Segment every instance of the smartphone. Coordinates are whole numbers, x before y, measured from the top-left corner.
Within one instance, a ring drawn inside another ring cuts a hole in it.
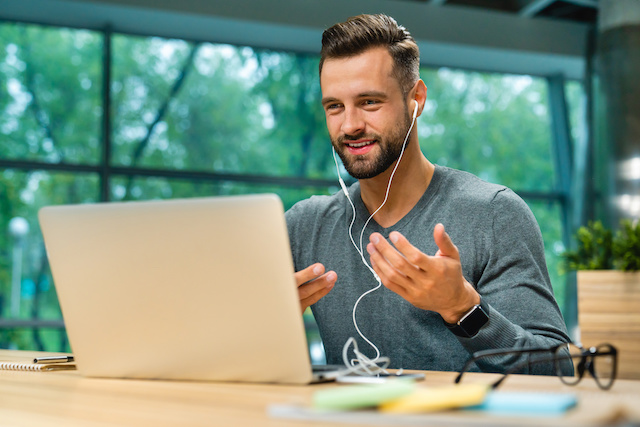
[[[413,373],[409,374],[402,374],[398,375],[394,374],[381,374],[374,376],[348,375],[340,376],[336,378],[336,381],[342,383],[365,384],[378,384],[399,379],[403,379],[424,380],[425,376],[424,373]]]

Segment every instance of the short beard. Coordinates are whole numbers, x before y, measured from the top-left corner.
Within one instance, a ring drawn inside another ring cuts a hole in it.
[[[407,112],[404,123],[394,128],[388,138],[384,138],[380,135],[376,134],[340,135],[337,140],[332,139],[332,144],[342,161],[345,168],[350,175],[358,180],[374,178],[389,169],[400,156],[406,136],[411,123]],[[360,156],[351,156],[344,145],[345,141],[359,140],[357,139],[371,139],[377,142],[380,147],[381,151],[380,155],[372,160],[366,160]]]

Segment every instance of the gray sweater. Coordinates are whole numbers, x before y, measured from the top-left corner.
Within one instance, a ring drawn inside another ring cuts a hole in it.
[[[460,370],[473,352],[486,349],[548,347],[569,341],[564,322],[554,297],[547,271],[541,234],[534,216],[523,200],[506,187],[487,183],[471,174],[436,165],[432,181],[415,207],[391,228],[382,228],[373,220],[369,222],[363,238],[365,248],[371,233],[378,232],[387,238],[392,230],[400,231],[415,246],[426,254],[434,255],[438,249],[433,240],[433,229],[437,223],[442,223],[460,251],[463,274],[476,288],[489,308],[489,321],[474,338],[457,337],[447,328],[439,314],[417,308],[383,286],[362,299],[356,312],[358,325],[365,336],[379,348],[382,356],[388,356],[394,368],[437,370]],[[342,348],[349,337],[356,337],[360,351],[372,358],[375,351],[358,336],[352,321],[353,306],[360,295],[378,284],[363,263],[347,234],[353,210],[344,194],[340,192],[330,196],[314,196],[293,206],[286,214],[296,272],[316,262],[323,263],[328,270],[335,270],[339,278],[332,292],[311,307],[320,331],[329,364],[342,364]],[[362,202],[359,184],[355,183],[348,189],[357,211],[352,233],[357,244],[363,225],[370,215]],[[488,363],[480,363],[471,370],[502,372],[513,359],[497,358]],[[549,365],[537,364],[523,370],[528,373],[553,373]]]

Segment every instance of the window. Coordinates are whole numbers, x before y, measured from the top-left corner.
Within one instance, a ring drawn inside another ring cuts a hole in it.
[[[0,23],[0,260],[0,347],[56,351],[69,349],[37,221],[37,209],[50,204],[156,199],[268,192],[279,193],[286,207],[313,194],[327,194],[337,191],[334,165],[320,101],[318,56],[225,45],[13,23]],[[425,68],[421,72],[429,90],[429,101],[418,123],[423,151],[435,163],[470,171],[486,180],[510,186],[529,203],[542,228],[553,285],[563,308],[564,279],[557,274],[558,248],[563,247],[563,216],[567,206],[557,192],[546,80],[538,78]],[[306,317],[313,354],[321,358],[312,319]]]
[[[67,345],[55,291],[50,274],[37,219],[38,208],[50,204],[96,202],[99,196],[99,176],[90,169],[99,162],[101,105],[100,96],[101,72],[101,36],[93,32],[22,25],[2,24],[0,29],[0,159],[3,163],[0,173],[0,320],[0,348],[65,350]]]

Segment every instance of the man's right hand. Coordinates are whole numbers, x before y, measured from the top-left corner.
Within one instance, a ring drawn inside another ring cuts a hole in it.
[[[303,312],[311,305],[317,302],[331,290],[337,280],[337,274],[333,271],[325,272],[325,268],[321,263],[317,263],[295,273],[295,277],[298,288],[301,310]]]

